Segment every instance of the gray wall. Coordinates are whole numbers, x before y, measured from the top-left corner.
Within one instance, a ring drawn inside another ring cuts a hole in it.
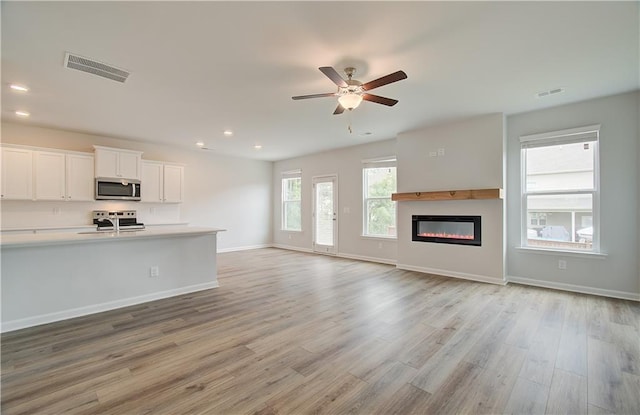
[[[504,199],[486,200],[432,201],[411,201],[399,202],[398,217],[398,267],[402,268],[462,278],[499,283],[504,283]],[[435,126],[412,132],[403,133],[398,136],[398,192],[420,192],[433,191],[500,188],[504,188],[504,116],[498,113],[486,115]],[[411,242],[411,215],[479,215],[482,219],[482,246],[469,246]],[[438,150],[445,153],[439,156]]]
[[[355,258],[368,259],[384,262],[395,263],[397,252],[397,243],[395,239],[362,237],[363,212],[362,161],[367,159],[395,155],[395,140],[386,140],[307,156],[274,162],[273,183],[274,194],[273,201],[273,230],[274,244],[277,246],[306,251],[312,250],[312,177],[335,174],[338,178],[338,255]],[[281,173],[297,169],[302,170],[302,232],[281,231]]]
[[[639,145],[640,91],[628,93],[581,102],[527,113],[512,115],[507,118],[508,191],[507,196],[507,273],[510,280],[545,286],[630,298],[640,299],[640,281],[638,236],[640,232],[638,212],[639,208]],[[601,123],[600,138],[600,208],[601,250],[607,257],[538,253],[516,249],[520,244],[520,136],[589,125]],[[567,260],[567,270],[558,269],[559,259]]]

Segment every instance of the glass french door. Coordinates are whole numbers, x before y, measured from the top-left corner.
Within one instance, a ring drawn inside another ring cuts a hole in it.
[[[313,248],[314,252],[329,254],[337,254],[337,248],[336,244],[337,238],[337,176],[326,176],[324,177],[314,177],[313,180]]]

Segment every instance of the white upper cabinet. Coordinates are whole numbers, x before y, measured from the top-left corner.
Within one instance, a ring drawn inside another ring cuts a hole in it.
[[[164,202],[169,203],[181,203],[183,200],[184,176],[184,166],[165,164],[164,167]]]
[[[183,200],[184,174],[184,166],[153,161],[142,160],[142,195],[141,202],[148,202],[171,203],[181,203]]]
[[[163,202],[163,164],[159,162],[148,161],[144,160],[142,163],[141,196],[141,202]]]
[[[57,200],[90,201],[94,200],[94,186],[93,173],[94,165],[93,156],[89,154],[77,154],[57,152],[34,151],[35,195],[35,200]]]
[[[65,154],[61,153],[40,151],[34,151],[35,195],[35,200],[66,200],[66,185]]]
[[[74,201],[93,201],[95,196],[94,167],[94,157],[89,154],[85,155],[77,154],[66,154],[66,192],[67,200]]]
[[[142,152],[104,147],[98,146],[94,146],[95,152],[95,177],[119,178],[130,179],[141,179],[141,160]]]
[[[3,200],[31,200],[33,197],[33,153],[31,150],[16,148],[8,148],[2,147],[1,189],[0,196]]]

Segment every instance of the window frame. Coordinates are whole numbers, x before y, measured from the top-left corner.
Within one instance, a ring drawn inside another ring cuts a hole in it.
[[[521,239],[520,248],[572,253],[597,254],[601,253],[600,222],[600,157],[599,140],[600,124],[524,136],[520,136],[521,172],[521,216],[520,220],[521,228]],[[584,195],[585,193],[592,196],[592,221],[593,233],[591,249],[579,249],[544,247],[529,245],[527,231],[529,226],[528,215],[528,196],[576,195]],[[527,190],[527,164],[526,150],[530,148],[537,148],[574,143],[593,143],[594,147],[593,182],[593,189],[552,190],[544,191]]]
[[[391,200],[391,194],[387,197],[382,197],[378,196],[374,197],[368,197],[368,192],[367,169],[378,168],[386,168],[391,167],[396,169],[396,192],[397,190],[397,163],[396,156],[388,156],[372,159],[362,160],[362,204],[362,238],[371,238],[390,239],[397,240],[398,213],[397,202],[392,201],[395,207],[394,223],[396,230],[395,236],[387,235],[371,234],[367,233],[368,229],[368,200]]]
[[[281,173],[281,202],[280,206],[281,210],[281,231],[288,232],[302,232],[302,174],[301,170],[292,170]],[[292,202],[298,202],[300,209],[300,229],[286,228],[287,220],[287,205]],[[285,195],[289,193],[285,191],[286,187],[286,181],[296,179],[300,181],[300,199],[285,199]]]

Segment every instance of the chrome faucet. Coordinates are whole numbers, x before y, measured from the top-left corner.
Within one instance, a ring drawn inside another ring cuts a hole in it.
[[[107,220],[111,222],[114,228],[115,233],[120,231],[120,229],[119,218],[117,214],[113,214],[108,217],[99,218],[98,221],[101,222],[105,220]]]

